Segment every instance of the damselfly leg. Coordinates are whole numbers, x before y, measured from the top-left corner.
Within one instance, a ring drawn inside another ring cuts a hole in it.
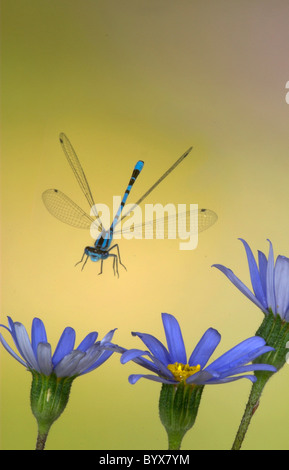
[[[118,260],[118,263],[119,262],[121,266],[123,266],[126,271],[127,271],[127,270],[126,266],[122,263],[120,255],[120,252],[118,244],[116,244],[112,246],[107,252],[109,253],[112,249],[117,248],[117,255],[114,256],[117,256]],[[118,264],[117,262],[117,267],[118,265]],[[118,273],[118,270],[117,271]]]
[[[84,252],[83,255],[80,261],[79,261],[74,265],[76,266],[81,263],[82,263],[82,262],[84,258],[85,254],[86,256],[86,258],[81,269],[82,271],[83,269],[86,264],[88,260],[89,256],[87,255],[86,254],[84,250]]]

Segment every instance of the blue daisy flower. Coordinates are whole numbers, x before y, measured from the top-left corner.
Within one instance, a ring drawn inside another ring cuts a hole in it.
[[[87,373],[95,369],[105,362],[114,352],[104,349],[104,345],[112,339],[115,330],[111,330],[101,341],[96,341],[98,336],[98,332],[92,332],[87,335],[79,345],[75,348],[75,342],[76,334],[74,329],[70,327],[65,328],[60,338],[56,348],[52,355],[51,344],[47,341],[47,336],[44,324],[39,318],[34,318],[32,323],[31,334],[31,340],[23,324],[14,321],[8,316],[9,327],[4,325],[0,325],[8,331],[12,338],[18,353],[14,351],[5,339],[0,333],[0,341],[9,354],[29,370],[48,376],[55,374],[58,378],[79,376]]]
[[[44,450],[50,428],[63,412],[67,405],[72,384],[76,377],[87,373],[95,369],[105,362],[113,353],[113,351],[105,349],[105,345],[111,341],[115,330],[111,330],[101,341],[97,341],[98,333],[93,331],[87,335],[75,349],[75,330],[70,327],[65,328],[52,355],[51,345],[47,340],[46,330],[42,321],[38,318],[33,319],[30,339],[25,327],[22,323],[14,321],[8,316],[8,326],[0,325],[10,333],[15,346],[14,350],[0,333],[0,341],[9,354],[32,373],[32,382],[30,396],[31,410],[37,421],[38,427],[36,450]]]
[[[274,264],[274,256],[272,243],[269,241],[270,245],[268,259],[263,252],[258,251],[258,264],[255,259],[251,249],[245,240],[240,239],[245,247],[249,268],[253,292],[234,274],[232,270],[220,264],[215,264],[212,266],[217,268],[226,275],[229,280],[248,298],[266,314],[271,313],[280,316],[282,320],[289,322],[289,257],[279,255]]]
[[[253,382],[257,380],[254,374],[247,374],[257,370],[276,371],[275,367],[265,364],[248,364],[259,356],[274,349],[266,345],[265,339],[256,336],[246,339],[215,360],[209,366],[207,363],[221,340],[221,336],[217,330],[210,328],[206,331],[188,359],[179,323],[173,315],[163,313],[162,318],[167,344],[167,348],[156,338],[149,334],[135,332],[131,334],[140,338],[148,349],[148,351],[137,349],[123,350],[119,349],[118,352],[122,352],[121,361],[122,365],[132,360],[154,374],[134,374],[129,376],[129,382],[134,385],[141,377],[166,384],[178,385],[182,382],[188,385],[199,385],[220,384],[246,378]]]
[[[258,250],[258,258],[257,262],[248,244],[244,239],[240,239],[244,246],[246,252],[249,268],[252,287],[253,292],[236,276],[232,270],[220,264],[212,265],[223,272],[232,283],[265,314],[262,323],[256,333],[256,337],[262,337],[267,345],[272,347],[274,352],[266,354],[258,359],[256,358],[254,362],[264,362],[273,366],[279,371],[284,365],[286,361],[286,352],[289,342],[289,258],[279,255],[275,262],[272,243],[269,240],[269,252],[268,257],[262,252]],[[239,450],[241,447],[252,418],[258,406],[265,386],[272,375],[265,372],[260,371],[255,373],[258,378],[257,382],[253,384],[250,396],[233,445],[232,449]]]

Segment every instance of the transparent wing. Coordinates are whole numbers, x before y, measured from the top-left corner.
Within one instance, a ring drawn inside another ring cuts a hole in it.
[[[94,215],[101,226],[102,227],[101,221],[95,205],[93,197],[88,183],[85,174],[75,151],[66,135],[62,132],[60,135],[60,142],[61,144],[67,159],[78,182],[80,187],[88,202],[90,208],[93,208]]]
[[[135,207],[141,203],[161,182],[181,163],[190,152],[192,150],[192,146],[169,168],[156,182],[155,182],[137,202],[133,205],[129,211],[125,213],[119,221],[118,223],[123,220],[133,211]]]
[[[133,233],[135,238],[146,238],[153,239],[162,238],[166,239],[171,238],[180,238],[184,231],[192,234],[198,232],[202,232],[206,230],[210,227],[217,221],[218,217],[214,211],[207,209],[198,209],[200,210],[185,211],[175,215],[168,215],[162,218],[155,219],[139,224],[129,223],[129,220],[126,221],[122,229],[114,232],[116,234],[114,235],[121,234]],[[197,216],[197,224],[194,223]],[[180,226],[183,230],[178,230]]]
[[[42,198],[45,205],[48,211],[55,217],[61,221],[74,227],[85,229],[90,229],[92,223],[96,220],[84,211],[67,196],[59,190],[55,189],[48,189],[42,194]],[[100,226],[97,230],[101,231]]]
[[[198,231],[199,233],[204,231],[211,227],[218,219],[218,218],[217,214],[213,211],[209,209],[200,209],[198,212]]]

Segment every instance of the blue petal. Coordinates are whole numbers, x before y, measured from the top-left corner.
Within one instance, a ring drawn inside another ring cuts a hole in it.
[[[257,348],[250,353],[250,358],[248,362],[253,360],[266,353],[269,352],[275,351],[275,349],[273,347],[265,345],[259,348]]]
[[[278,256],[276,261],[275,270],[275,282],[276,304],[276,309],[280,316],[284,319],[289,307],[289,259],[284,256]]]
[[[76,374],[77,367],[80,360],[84,357],[85,353],[81,351],[74,350],[64,356],[62,360],[58,363],[54,369],[54,371],[57,377],[61,377],[62,378],[67,377],[71,377]]]
[[[228,377],[221,379],[214,378],[205,383],[204,385],[216,384],[220,384],[227,383],[239,380],[245,378],[249,380],[253,383],[254,383],[257,381],[257,377],[254,375],[239,375],[241,376],[233,377]]]
[[[82,372],[81,371],[81,375],[85,374],[97,368],[109,359],[113,353],[113,351],[103,351],[98,359],[94,361],[92,365],[87,368]]]
[[[277,370],[274,366],[266,364],[250,364],[248,365],[236,367],[235,369],[230,369],[230,373],[221,374],[220,378],[224,378],[228,376],[231,376],[244,373],[244,372],[261,371],[265,371],[276,372]]]
[[[213,267],[215,267],[225,274],[230,281],[248,298],[259,307],[262,311],[266,310],[267,305],[262,305],[262,304],[254,295],[242,281],[235,275],[231,269],[225,267],[225,266],[218,264],[214,264]]]
[[[221,336],[218,331],[210,327],[205,333],[195,348],[189,359],[189,365],[192,366],[200,365],[202,370],[204,368],[207,362],[211,356],[221,340]]]
[[[31,342],[35,357],[37,357],[37,348],[39,343],[47,343],[47,337],[45,327],[42,321],[38,318],[34,318],[32,323],[31,336]]]
[[[220,375],[215,373],[211,373],[206,370],[202,370],[198,372],[187,378],[186,381],[187,384],[202,385],[206,384],[207,382],[213,378],[219,378]]]
[[[158,382],[166,384],[170,384],[174,385],[179,383],[173,380],[169,380],[158,376],[147,374],[148,375],[142,374],[133,374],[129,376],[129,381],[131,384],[135,384],[139,379],[143,378]]]
[[[26,367],[28,366],[27,362],[26,362],[16,354],[13,350],[5,340],[1,333],[0,335],[0,341],[4,347],[12,357],[13,357],[24,366]]]
[[[152,354],[153,355],[159,359],[162,363],[166,365],[170,363],[170,359],[169,354],[165,347],[164,346],[158,339],[153,336],[149,334],[140,333],[136,332],[132,332],[133,337],[134,336],[138,336],[148,348]]]
[[[144,351],[136,349],[132,349],[125,352],[121,357],[121,363],[124,364],[131,360],[136,363],[160,375],[170,379],[174,376],[161,361],[147,351]],[[152,361],[149,361],[141,356],[145,356],[144,355],[149,357]]]
[[[180,327],[178,322],[175,317],[169,314],[163,313],[162,318],[165,332],[171,363],[179,362],[185,364],[187,363],[186,353],[182,335]]]
[[[127,350],[121,357],[121,363],[124,364],[131,360],[137,364],[153,372],[157,373],[158,370],[156,366],[150,361],[142,357],[145,354],[149,355],[150,354],[140,350]],[[132,351],[136,351],[130,356],[128,353]]]
[[[100,366],[110,358],[110,357],[113,353],[113,351],[106,351],[104,350],[101,355],[93,364],[89,369],[84,372],[88,372],[94,369],[95,369]]]
[[[96,332],[92,332],[88,334],[79,345],[77,348],[77,350],[84,351],[84,352],[92,346],[95,342],[98,336],[98,333]]]
[[[272,311],[275,315],[276,311],[276,306],[275,291],[274,270],[274,256],[272,243],[268,240],[270,244],[268,260],[267,271],[266,281],[267,291],[267,303],[269,309],[270,307]]]
[[[15,332],[15,336],[19,345],[19,351],[21,351],[21,355],[26,361],[29,367],[30,368],[37,371],[38,372],[40,372],[40,370],[35,356],[32,348],[28,334],[25,328],[21,323],[17,322],[14,323]]]
[[[167,367],[167,365],[164,365],[159,359],[154,356],[149,354],[149,356],[152,361],[156,367],[156,373],[161,376],[164,377],[166,377],[171,380],[174,377],[172,373]]]
[[[262,284],[259,273],[258,267],[253,254],[248,244],[244,239],[240,238],[239,240],[242,241],[246,251],[248,262],[251,280],[252,285],[255,295],[259,301],[260,301],[263,306],[266,306],[266,302],[265,293],[263,290]]]
[[[37,354],[37,359],[41,373],[47,376],[49,376],[52,372],[53,368],[51,356],[51,345],[48,343],[38,343]]]
[[[87,373],[95,369],[105,362],[113,353],[113,350],[107,350],[102,347],[100,343],[95,343],[86,351],[86,355],[81,359],[77,367],[76,371],[78,375],[82,375]]]
[[[132,349],[125,351],[122,355],[120,361],[122,364],[126,364],[128,362],[145,354],[149,354],[147,353],[145,353],[145,351],[137,349]]]
[[[266,343],[264,339],[259,337],[254,336],[254,337],[247,339],[231,349],[221,356],[207,367],[206,370],[210,371],[223,372],[234,368],[238,365],[245,364],[254,358],[258,357],[261,353],[258,354],[257,351],[263,350]]]
[[[102,345],[107,342],[110,342],[113,337],[114,334],[117,329],[117,328],[110,330],[103,338],[100,342],[101,345],[102,343]]]
[[[259,273],[263,291],[265,294],[266,296],[267,288],[266,284],[267,270],[267,259],[264,253],[259,250],[258,251],[258,257]],[[267,300],[267,295],[266,298],[266,306],[268,309]]]
[[[0,336],[0,340],[3,345],[8,352],[19,362],[26,367],[30,368],[34,368],[34,366],[37,371],[37,365],[36,361],[30,342],[28,335],[25,328],[20,322],[14,323],[11,317],[8,316],[9,329],[4,325],[0,325],[9,331],[16,347],[22,358],[21,358],[16,354],[5,340],[1,334]],[[28,345],[26,347],[23,343],[21,348],[21,345],[22,342],[26,343],[27,341]],[[15,325],[18,325],[18,330]],[[23,331],[23,333],[20,332]]]
[[[11,317],[7,316],[8,320],[10,331],[11,334],[15,345],[22,356],[22,352],[21,349],[17,340],[17,337],[15,331],[15,324]]]
[[[127,349],[119,346],[115,344],[111,343],[105,343],[103,346],[104,349],[109,350],[122,354],[127,351]]]
[[[67,355],[73,350],[75,342],[75,332],[73,328],[69,327],[68,327],[64,329],[64,330],[59,341],[54,353],[52,360],[54,367]]]

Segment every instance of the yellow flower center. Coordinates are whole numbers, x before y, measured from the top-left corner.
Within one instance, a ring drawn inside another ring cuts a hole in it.
[[[174,376],[176,380],[180,382],[183,381],[185,382],[187,378],[201,370],[201,366],[200,365],[194,366],[190,366],[187,364],[177,363],[177,362],[173,364],[169,364],[167,367]]]

